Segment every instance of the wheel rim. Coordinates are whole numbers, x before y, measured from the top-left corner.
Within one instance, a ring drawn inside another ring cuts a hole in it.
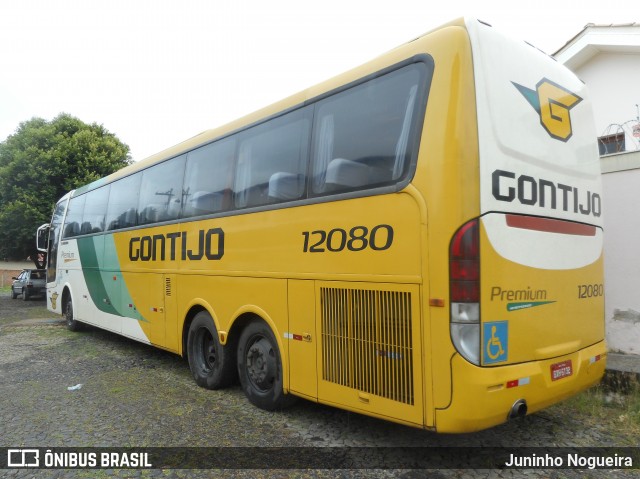
[[[248,377],[253,386],[257,389],[264,392],[272,389],[274,383],[277,375],[277,364],[275,351],[268,338],[260,337],[255,340],[249,347],[246,354],[246,368]]]
[[[196,339],[197,351],[197,355],[200,359],[200,368],[204,373],[208,373],[216,367],[218,360],[213,338],[213,337],[207,329],[203,328],[198,331]]]

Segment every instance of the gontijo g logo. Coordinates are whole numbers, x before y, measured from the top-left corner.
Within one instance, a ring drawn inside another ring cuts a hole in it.
[[[540,118],[540,122],[542,126],[552,138],[565,142],[569,140],[572,135],[572,130],[570,114],[570,110],[583,100],[582,98],[559,85],[545,78],[543,78],[536,86],[536,90],[532,90],[519,84],[512,82],[514,85],[537,112]]]

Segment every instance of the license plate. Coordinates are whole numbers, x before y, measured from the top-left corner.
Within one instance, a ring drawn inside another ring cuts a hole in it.
[[[551,365],[551,379],[554,381],[570,376],[573,374],[572,364],[572,360],[567,360],[562,362],[556,363]]]

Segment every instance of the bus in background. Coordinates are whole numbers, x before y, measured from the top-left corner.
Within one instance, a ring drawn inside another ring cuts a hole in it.
[[[408,425],[443,432],[476,431],[541,409],[599,382],[605,368],[601,194],[597,145],[588,91],[572,73],[529,44],[508,39],[483,22],[467,19],[449,23],[350,71],[228,125],[212,130],[65,195],[56,205],[48,234],[48,308],[65,316],[70,330],[90,324],[185,356],[198,385],[216,390],[238,380],[251,403],[268,410],[281,409],[295,396]]]

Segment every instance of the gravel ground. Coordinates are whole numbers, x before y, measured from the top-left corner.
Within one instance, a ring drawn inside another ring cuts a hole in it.
[[[638,446],[638,438],[625,436],[612,424],[592,424],[579,414],[566,414],[566,408],[554,407],[535,415],[475,434],[441,435],[390,423],[304,401],[283,412],[269,413],[250,406],[238,385],[222,391],[208,391],[196,386],[185,361],[175,355],[96,329],[76,333],[68,332],[59,318],[46,312],[44,301],[12,301],[7,293],[0,293],[0,446],[5,447],[267,447],[421,447],[454,446],[458,447],[617,446]],[[214,477],[401,477],[409,479],[421,477],[536,477],[569,478],[585,477],[585,471],[569,470],[327,470],[196,470],[180,469],[158,470],[30,470],[0,470],[0,477],[169,477],[173,478]],[[608,477],[637,477],[638,470],[607,471]],[[601,477],[602,473],[587,471],[586,477]],[[81,389],[71,391],[66,388],[82,383]]]

